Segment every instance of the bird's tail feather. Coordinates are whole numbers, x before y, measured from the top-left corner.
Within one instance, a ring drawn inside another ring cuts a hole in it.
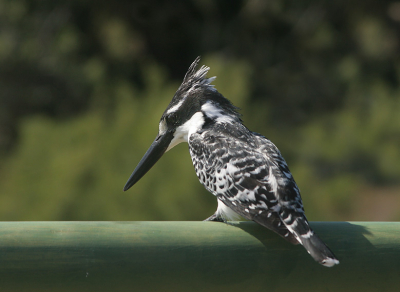
[[[304,235],[300,236],[301,243],[308,252],[314,259],[314,260],[323,265],[327,267],[331,267],[339,263],[339,262],[333,253],[319,237],[314,233],[311,229],[309,235]]]
[[[339,263],[339,262],[333,253],[311,228],[305,216],[300,214],[293,215],[294,213],[290,216],[291,212],[285,211],[280,214],[283,219],[282,220],[288,229],[304,247],[311,256],[319,263],[327,267],[331,267]]]

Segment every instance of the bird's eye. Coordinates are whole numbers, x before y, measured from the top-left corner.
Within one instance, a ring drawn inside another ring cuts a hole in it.
[[[178,121],[178,118],[176,113],[172,113],[166,116],[166,120],[167,124],[172,125],[176,125]]]

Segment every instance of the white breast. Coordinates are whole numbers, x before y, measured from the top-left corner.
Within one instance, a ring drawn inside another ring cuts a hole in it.
[[[218,202],[217,215],[223,216],[222,217],[229,221],[241,220],[242,218],[242,217],[227,206],[221,201],[222,200],[217,199]]]

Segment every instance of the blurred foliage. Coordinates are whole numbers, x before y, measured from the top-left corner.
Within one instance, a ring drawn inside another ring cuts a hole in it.
[[[0,220],[201,220],[215,212],[216,200],[198,182],[185,144],[179,145],[167,153],[142,180],[125,194],[122,189],[128,177],[156,135],[159,118],[178,87],[188,67],[197,55],[203,55],[202,63],[211,67],[210,76],[219,76],[214,83],[221,93],[242,109],[243,119],[249,128],[265,135],[278,146],[286,159],[301,190],[309,220],[400,220],[400,62],[399,58],[400,2],[384,1],[256,1],[94,1],[0,0],[0,158]]]

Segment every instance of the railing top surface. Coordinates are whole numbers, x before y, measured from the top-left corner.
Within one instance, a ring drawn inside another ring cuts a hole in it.
[[[380,291],[398,291],[400,275],[400,222],[310,222],[311,226],[329,246],[340,260],[340,265],[330,268],[323,267],[312,260],[302,247],[291,245],[272,232],[252,222],[234,222],[227,224],[212,222],[99,222],[0,222],[0,291],[191,291]]]

